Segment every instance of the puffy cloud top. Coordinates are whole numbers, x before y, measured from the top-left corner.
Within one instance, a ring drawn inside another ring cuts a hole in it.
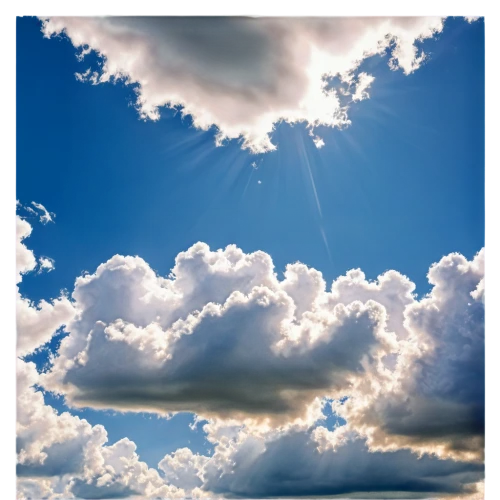
[[[141,258],[115,256],[97,269],[96,273],[77,279],[73,295],[77,316],[69,327],[71,334],[63,340],[53,370],[44,377],[46,386],[65,394],[72,404],[142,411],[193,411],[205,414],[247,415],[257,418],[295,418],[303,414],[315,397],[327,394],[344,396],[356,378],[363,377],[385,356],[397,351],[397,335],[386,328],[387,311],[375,298],[383,296],[392,279],[383,275],[379,285],[369,283],[363,300],[344,300],[335,293],[328,293],[320,273],[301,264],[289,265],[281,282],[274,273],[271,258],[263,252],[245,254],[234,246],[214,252],[206,245],[199,243],[178,256],[170,279],[158,277]],[[394,273],[395,279],[400,279],[404,300],[411,300],[406,278]]]
[[[282,281],[275,275],[271,258],[263,252],[246,254],[234,246],[212,252],[206,244],[199,243],[178,255],[170,277],[161,278],[139,257],[115,256],[92,273],[77,279],[73,296],[76,316],[69,326],[70,335],[63,340],[52,370],[42,376],[45,387],[65,395],[70,405],[165,413],[190,410],[206,417],[240,418],[258,425],[271,422],[279,425],[314,422],[317,417],[312,410],[317,398],[349,399],[344,404],[333,407],[373,449],[393,450],[403,448],[466,459],[481,459],[484,436],[484,254],[483,250],[471,261],[453,253],[432,266],[429,272],[433,292],[419,301],[414,295],[414,283],[396,271],[387,271],[374,282],[367,281],[361,270],[352,270],[335,281],[329,292],[320,272],[299,263],[288,265]]]
[[[334,281],[329,291],[320,272],[299,263],[288,265],[282,279],[275,274],[271,256],[261,251],[247,254],[233,245],[213,252],[206,244],[198,243],[178,255],[168,278],[159,277],[142,258],[116,255],[76,281],[67,322],[68,335],[63,341],[49,373],[38,373],[34,364],[18,360],[18,454],[19,498],[85,498],[138,497],[195,498],[341,495],[347,497],[427,498],[454,495],[458,498],[479,499],[483,488],[484,410],[484,250],[469,261],[459,254],[448,254],[430,268],[431,293],[417,301],[412,281],[395,271],[389,271],[369,282],[361,270],[352,270]],[[197,413],[215,453],[205,457],[183,447],[164,457],[155,469],[140,461],[135,443],[126,438],[107,446],[107,431],[67,412],[59,413],[45,403],[40,387],[62,393],[69,405],[164,413],[185,410]],[[33,327],[18,330],[18,337],[33,346],[50,337],[59,323],[55,300],[48,313],[23,299],[33,315]],[[346,425],[329,427],[323,410],[329,404]],[[29,234],[30,226],[21,222],[19,235]],[[32,334],[43,324],[45,335]]]
[[[19,489],[19,498],[109,498],[133,495],[149,497],[183,498],[184,491],[167,484],[161,479],[156,469],[148,468],[146,464],[140,461],[133,442],[125,438],[110,446],[106,446],[107,434],[102,425],[92,426],[85,420],[66,412],[59,414],[50,406],[45,404],[43,394],[34,387],[40,380],[34,364],[18,360],[17,369],[17,388],[18,394],[17,417],[17,438]],[[33,478],[53,478],[59,477],[58,481]]]
[[[19,356],[24,356],[32,352],[50,340],[54,333],[74,316],[74,309],[67,297],[63,295],[51,302],[43,300],[35,304],[27,298],[22,296],[17,287],[16,294],[16,317],[17,339],[17,352]],[[16,283],[19,284],[25,274],[37,268],[37,261],[33,251],[27,248],[23,241],[32,233],[32,225],[17,214],[16,219]],[[46,256],[39,259],[39,271],[49,271],[54,269],[54,261]]]

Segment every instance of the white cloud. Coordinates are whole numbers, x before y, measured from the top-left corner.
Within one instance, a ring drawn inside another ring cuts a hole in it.
[[[35,269],[36,267],[36,259],[33,252],[29,249],[26,246],[23,242],[27,237],[29,237],[32,231],[32,226],[27,221],[16,215],[16,283],[22,282],[22,275]]]
[[[32,387],[40,381],[34,364],[18,360],[17,365],[17,441],[18,463],[17,467],[19,498],[102,498],[126,496],[180,498],[184,498],[184,491],[164,482],[156,469],[152,469],[139,460],[134,443],[126,438],[122,439],[110,446],[106,446],[107,434],[102,425],[92,426],[85,420],[66,412],[59,414],[51,407],[45,404],[43,394]]]
[[[169,278],[158,277],[142,258],[115,256],[92,273],[76,279],[72,317],[50,374],[38,374],[34,364],[18,360],[18,469],[20,498],[98,498],[124,496],[181,498],[302,496],[340,495],[347,497],[425,498],[450,495],[477,500],[483,488],[484,404],[484,250],[471,261],[452,253],[430,268],[429,280],[434,287],[429,295],[417,301],[412,281],[395,271],[388,271],[370,283],[360,270],[352,270],[333,282],[330,292],[320,272],[299,263],[288,265],[281,281],[275,273],[270,256],[260,251],[248,255],[234,246],[214,252],[200,242],[178,256]],[[148,409],[160,412],[183,410],[197,412],[215,452],[205,457],[183,447],[168,455],[157,465],[162,474],[140,461],[135,444],[126,438],[107,446],[107,431],[67,412],[59,414],[47,404],[37,385],[62,392],[70,404],[140,411]],[[334,398],[333,409],[347,421],[346,425],[329,430],[325,421],[323,397]],[[38,314],[30,331],[44,324],[42,312]],[[21,224],[20,234],[30,234],[27,225]]]
[[[204,425],[208,440],[216,445],[213,456],[201,456],[184,447],[166,456],[158,465],[165,475],[163,480],[157,472],[138,459],[135,443],[126,438],[106,447],[107,434],[102,426],[92,426],[85,421],[68,413],[58,414],[44,403],[43,394],[32,386],[41,381],[34,364],[18,360],[18,497],[22,499],[35,498],[87,498],[138,497],[185,498],[187,494],[193,498],[217,498],[237,496],[246,498],[339,495],[349,497],[363,494],[363,498],[409,498],[424,498],[445,494],[472,494],[476,487],[482,488],[483,464],[439,459],[430,457],[419,458],[408,451],[388,452],[370,452],[365,442],[344,426],[331,431],[323,427],[264,428],[253,430],[239,422],[213,420]],[[323,439],[338,443],[335,447],[320,445]],[[481,498],[476,493],[470,500]]]
[[[53,221],[55,214],[50,212],[41,204],[33,201],[32,204],[39,212],[39,220],[44,224],[46,224]]]
[[[464,9],[464,18],[469,24],[474,22],[480,19],[481,13],[481,9],[477,8],[471,8],[473,9],[468,8],[470,9]]]
[[[342,498],[428,498],[448,493],[464,495],[471,494],[479,487],[484,476],[484,468],[482,464],[439,459],[427,456],[420,458],[406,450],[386,453],[370,451],[363,440],[342,426],[331,432],[321,426],[302,430],[272,431],[265,433],[253,433],[243,426],[236,428],[220,422],[212,422],[205,425],[209,440],[216,442],[215,453],[202,461],[192,454],[184,453],[177,466],[183,470],[197,471],[197,477],[203,477],[202,490],[220,497],[253,498],[295,497],[316,498],[337,495]],[[329,447],[319,450],[318,434],[330,434],[329,439],[338,441],[335,450]]]
[[[55,268],[55,264],[54,260],[48,257],[40,257],[39,260],[39,272],[50,272],[54,270]]]
[[[17,341],[17,356],[25,356],[50,340],[56,331],[71,320],[75,312],[71,303],[66,296],[62,295],[51,302],[42,300],[37,304],[22,296],[17,286],[16,295],[16,319]],[[35,269],[37,265],[37,261],[33,252],[25,246],[24,241],[32,232],[32,226],[20,216],[16,216],[17,235],[16,244],[16,283],[19,284],[22,280],[23,275]],[[43,256],[39,261],[39,270],[52,270],[54,266],[54,260]]]
[[[157,466],[163,471],[168,482],[173,485],[188,491],[201,487],[204,482],[200,476],[202,470],[205,466],[209,459],[205,456],[193,453],[189,448],[181,448],[163,458]]]
[[[375,78],[371,75],[363,72],[358,75],[358,81],[356,84],[354,93],[352,95],[352,101],[360,101],[369,98],[368,90]]]
[[[168,485],[162,480],[157,470],[148,467],[145,463],[140,461],[136,451],[136,444],[125,438],[110,446],[101,446],[95,448],[87,455],[83,477],[73,479],[72,492],[78,498],[111,498],[132,496],[163,498],[185,498],[185,493],[174,486]]]
[[[51,302],[43,300],[36,304],[30,300],[21,296],[18,290],[16,302],[17,352],[19,356],[24,356],[32,352],[50,340],[56,331],[68,323],[73,317],[75,312],[71,303],[66,296],[62,295]]]
[[[158,277],[141,258],[114,256],[94,273],[77,279],[73,297],[78,316],[69,327],[71,334],[63,340],[52,371],[42,376],[46,387],[65,395],[70,405],[164,413],[187,410],[206,416],[243,419],[249,426],[311,424],[318,416],[312,410],[317,399],[350,397],[345,404],[334,408],[347,420],[349,428],[365,437],[373,449],[393,450],[401,448],[469,460],[481,460],[484,444],[484,312],[483,251],[470,263],[460,254],[451,254],[430,269],[429,278],[434,287],[430,295],[418,301],[413,294],[414,283],[396,271],[387,271],[374,282],[368,282],[361,270],[352,270],[335,281],[329,293],[320,272],[299,263],[288,266],[282,281],[275,274],[270,256],[262,252],[247,254],[233,246],[214,252],[200,242],[178,256],[170,278]]]
[[[275,125],[282,120],[292,123],[303,122],[311,129],[318,126],[342,127],[351,123],[335,89],[328,88],[328,77],[338,76],[342,82],[352,82],[363,59],[390,51],[390,67],[410,74],[421,66],[426,56],[417,46],[417,42],[430,38],[443,29],[443,19],[435,17],[403,18],[238,18],[111,17],[105,18],[75,17],[53,17],[44,20],[43,31],[47,38],[64,32],[79,49],[80,60],[93,49],[104,57],[104,65],[97,70],[89,69],[77,75],[80,80],[95,84],[121,79],[130,84],[138,84],[136,105],[142,118],[157,120],[160,106],[181,108],[181,114],[191,116],[196,127],[206,130],[215,125],[218,131],[216,141],[219,145],[226,139],[243,138],[242,147],[255,152],[266,152],[276,148],[269,137]],[[360,72],[359,82],[353,93],[353,101],[368,98],[366,90],[374,77]]]
[[[350,427],[366,436],[371,449],[392,450],[406,447],[420,453],[434,453],[440,456],[480,461],[484,455],[484,250],[477,254],[471,262],[459,254],[450,254],[431,267],[428,277],[433,287],[431,293],[420,301],[410,304],[405,310],[405,327],[410,334],[406,341],[402,342],[395,370],[388,376],[367,378],[352,392],[348,401],[336,409],[347,420]]]
[[[318,149],[321,149],[325,144],[324,140],[321,137],[315,136],[313,137],[313,141],[315,145]]]
[[[70,478],[66,476],[56,476],[52,477],[22,477],[17,479],[17,500],[23,500],[46,499],[61,499],[61,500],[73,498],[74,497],[69,489],[70,485]]]
[[[30,475],[62,475],[66,473],[74,473],[82,468],[86,447],[93,442],[103,442],[105,438],[105,432],[102,426],[93,427],[85,421],[71,415],[67,412],[59,415],[52,407],[45,405],[43,394],[32,387],[39,382],[39,376],[33,363],[28,363],[18,360],[17,365],[17,437],[18,459],[18,472],[19,476]]]
[[[116,256],[100,266],[95,273],[77,279],[73,297],[78,317],[67,327],[71,334],[63,339],[52,371],[44,376],[46,387],[65,394],[69,404],[136,411],[192,411],[203,414],[252,416],[256,419],[290,420],[302,416],[314,399],[326,393],[344,395],[356,378],[362,377],[385,356],[398,349],[396,336],[386,330],[386,309],[374,300],[341,302],[326,290],[320,273],[301,264],[288,265],[284,280],[279,281],[274,273],[271,258],[263,252],[245,254],[234,246],[214,252],[200,242],[186,252],[179,254],[171,278],[165,279],[157,276],[141,258]],[[383,276],[381,288],[374,291],[373,297],[383,293],[386,280]]]

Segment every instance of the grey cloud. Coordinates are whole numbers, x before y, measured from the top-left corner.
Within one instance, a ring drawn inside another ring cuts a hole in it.
[[[402,346],[391,390],[381,390],[369,384],[352,393],[353,397],[339,410],[355,429],[366,429],[372,446],[382,449],[406,446],[421,452],[431,452],[459,457],[481,459],[484,452],[484,405],[485,401],[484,342],[484,251],[480,251],[471,262],[458,254],[451,254],[432,266],[429,272],[429,280],[434,286],[429,296],[408,306],[405,312],[406,325],[411,334],[407,343]]]
[[[356,498],[426,498],[450,494],[466,494],[474,491],[475,486],[484,476],[482,464],[441,460],[429,457],[420,458],[408,451],[385,452],[370,452],[363,439],[350,438],[335,450],[319,451],[309,432],[292,432],[266,442],[264,451],[253,454],[241,445],[234,447],[229,456],[230,468],[222,469],[216,465],[216,456],[205,467],[205,480],[204,489],[223,496],[253,498],[294,497],[316,498],[325,497]]]
[[[365,295],[365,304],[350,300],[342,304],[335,295],[327,292],[321,274],[300,264],[289,265],[282,282],[274,275],[271,258],[262,252],[247,255],[232,246],[223,251],[212,252],[204,244],[198,244],[177,257],[172,278],[157,277],[142,259],[116,256],[98,268],[96,274],[78,279],[73,295],[78,316],[69,328],[71,334],[63,340],[53,370],[44,376],[45,387],[64,393],[70,404],[137,411],[192,411],[207,414],[246,414],[261,418],[273,416],[287,419],[302,414],[315,397],[327,394],[345,394],[356,377],[361,377],[376,366],[381,357],[397,351],[397,336],[385,330],[387,317],[385,308]],[[371,297],[382,296],[386,284],[372,286]]]
[[[18,362],[18,472],[24,499],[37,490],[47,496],[102,498],[126,496],[181,498],[186,494],[246,497],[335,496],[357,498],[420,498],[473,495],[483,479],[484,416],[484,251],[471,261],[452,253],[430,268],[429,279],[434,288],[428,296],[417,301],[411,280],[390,270],[371,283],[356,269],[337,279],[329,292],[320,273],[301,264],[289,265],[282,280],[275,274],[271,258],[263,252],[247,254],[233,246],[214,252],[201,243],[178,255],[170,277],[158,277],[141,258],[115,256],[92,273],[77,279],[73,294],[75,314],[50,374],[37,374],[33,364]],[[32,386],[36,383],[66,395],[68,403],[142,411],[145,407],[160,412],[186,410],[210,417],[207,437],[216,447],[213,457],[205,457],[180,449],[158,464],[165,477],[139,460],[134,443],[126,439],[107,447],[105,430],[69,414],[54,412]],[[319,397],[349,397],[332,403],[334,411],[348,421],[345,426],[328,432],[321,424]],[[395,358],[394,363],[385,363],[389,354]]]
[[[18,360],[17,369],[17,390],[18,394],[17,417],[17,457],[18,497],[24,499],[37,498],[109,498],[124,497],[133,494],[149,497],[183,498],[184,494],[182,490],[167,484],[161,479],[156,469],[152,469],[139,460],[134,443],[127,439],[123,439],[112,445],[106,447],[107,433],[101,425],[92,426],[85,420],[66,412],[58,414],[51,406],[45,404],[43,393],[34,389],[40,378],[33,363],[28,363]]]

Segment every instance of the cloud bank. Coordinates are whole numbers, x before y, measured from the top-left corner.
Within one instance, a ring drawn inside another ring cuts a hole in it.
[[[275,272],[271,257],[263,251],[247,254],[233,245],[215,252],[202,242],[179,254],[168,278],[159,277],[142,258],[116,255],[89,274],[77,278],[71,298],[62,297],[37,308],[26,298],[19,299],[32,316],[31,324],[18,322],[20,356],[32,352],[46,341],[64,324],[69,334],[62,341],[50,370],[39,374],[34,363],[18,359],[17,462],[18,498],[245,498],[337,496],[341,498],[453,498],[479,500],[484,488],[484,249],[470,261],[460,254],[450,254],[431,266],[428,276],[433,288],[427,296],[417,299],[412,281],[392,270],[369,282],[358,268],[336,279],[328,289],[321,273],[300,263],[288,265],[282,278]],[[132,411],[174,412],[183,410],[196,413],[209,442],[214,445],[214,454],[203,456],[183,447],[165,456],[155,469],[140,460],[135,443],[126,437],[109,445],[106,430],[68,412],[59,413],[48,405],[40,388],[62,394],[69,405]],[[18,278],[35,269],[38,261],[24,243],[33,227],[18,217]],[[334,426],[326,417],[329,405],[338,421]]]
[[[299,263],[288,265],[282,281],[276,275],[270,256],[262,252],[246,254],[233,245],[214,252],[201,242],[178,255],[170,277],[158,277],[141,258],[116,256],[100,266],[95,273],[78,278],[72,295],[76,316],[68,326],[70,334],[63,340],[51,371],[42,376],[44,387],[64,395],[70,405],[133,411],[171,412],[191,411],[206,417],[247,419],[257,425],[282,425],[308,421],[317,398],[350,399],[335,409],[375,449],[393,450],[403,448],[466,460],[481,460],[484,442],[484,251],[479,252],[471,262],[458,254],[451,254],[430,268],[429,279],[434,289],[419,301],[413,294],[414,284],[402,274],[389,270],[372,283],[357,269],[334,281],[329,292],[320,272]]]
[[[401,450],[391,453],[371,452],[363,439],[345,432],[342,426],[331,433],[321,426],[313,429],[257,436],[242,429],[238,430],[233,438],[217,446],[214,456],[204,464],[201,474],[205,489],[218,495],[249,498],[292,497],[318,498],[325,496],[337,496],[341,498],[428,498],[450,493],[462,497],[475,494],[484,475],[482,464],[437,459],[427,456],[420,459],[414,454]],[[337,440],[335,448],[317,449],[321,432],[332,434],[332,440]],[[216,426],[208,424],[209,435],[217,436],[222,430]]]
[[[257,154],[277,149],[270,136],[276,124],[282,121],[306,124],[318,148],[324,144],[323,139],[315,135],[314,128],[320,126],[343,128],[350,123],[345,102],[359,101],[369,97],[368,90],[375,77],[359,70],[362,60],[375,55],[388,55],[390,68],[409,74],[418,69],[428,57],[417,44],[443,31],[444,18],[435,17],[393,18],[348,18],[128,17],[91,18],[87,17],[43,17],[43,34],[48,38],[64,33],[79,50],[80,60],[93,50],[103,57],[103,65],[77,74],[78,79],[96,84],[118,80],[135,85],[137,96],[136,106],[142,118],[157,120],[162,106],[179,109],[182,114],[191,116],[195,127],[206,130],[213,126],[217,129],[216,143],[220,145],[226,139],[241,139],[243,148]],[[340,80],[343,89],[337,89],[329,83],[334,76]]]
[[[59,414],[50,406],[45,404],[43,393],[39,390],[41,380],[35,364],[18,358],[16,367],[17,379],[16,443],[17,453],[18,498],[23,500],[47,498],[112,498],[129,496],[175,498],[184,498],[184,491],[165,483],[156,469],[152,469],[139,460],[134,443],[126,438],[106,447],[107,433],[101,425],[92,426],[85,420],[66,412]],[[25,356],[50,340],[54,333],[74,316],[75,312],[68,298],[62,297],[52,302],[42,301],[36,306],[17,291],[17,324],[18,356]],[[24,245],[24,240],[31,234],[32,226],[18,215],[16,221],[17,226],[16,267],[18,285],[25,274],[36,269],[37,262],[33,252]]]

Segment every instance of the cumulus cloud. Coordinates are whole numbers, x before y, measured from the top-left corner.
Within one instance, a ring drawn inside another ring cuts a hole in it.
[[[39,376],[33,363],[28,363],[18,360],[17,365],[17,438],[18,460],[18,475],[49,476],[78,472],[82,468],[86,447],[92,442],[102,442],[105,432],[103,428],[99,426],[93,428],[85,421],[66,412],[60,415],[50,406],[45,405],[43,395],[40,391],[36,391],[34,387],[39,381]]]
[[[54,220],[55,214],[50,212],[41,204],[33,201],[32,204],[37,210],[37,213],[39,217],[40,222],[44,224],[55,221]]]
[[[63,295],[52,301],[42,300],[37,304],[22,296],[17,286],[16,295],[16,318],[17,340],[17,352],[18,356],[24,356],[32,352],[50,340],[56,331],[64,325],[68,323],[74,314],[73,306],[67,297]],[[36,269],[37,261],[33,251],[27,248],[23,241],[32,233],[32,226],[17,214],[16,219],[16,280],[17,284],[21,283],[23,275]],[[52,270],[54,266],[54,260],[43,256],[39,261],[39,270]]]
[[[391,450],[406,447],[420,453],[428,453],[470,460],[481,460],[484,455],[484,400],[485,396],[484,347],[484,249],[469,262],[461,254],[450,254],[431,267],[428,277],[433,289],[429,295],[405,308],[405,326],[410,336],[401,344],[395,370],[386,378],[368,377],[351,393],[348,401],[336,409],[353,429],[367,437],[369,445],[374,449]]]
[[[188,491],[195,490],[203,486],[202,471],[209,460],[209,457],[194,453],[188,448],[181,448],[163,458],[158,465],[159,469],[163,471],[166,479],[170,484]]]
[[[165,478],[139,460],[134,443],[126,438],[106,447],[107,434],[102,426],[92,426],[84,420],[66,413],[59,414],[44,403],[43,394],[34,387],[41,379],[33,364],[18,360],[18,498],[118,498],[127,497],[160,498],[209,498],[240,497],[253,498],[337,495],[354,498],[426,498],[452,494],[460,498],[479,498],[477,491],[484,476],[483,465],[479,463],[437,459],[429,456],[420,458],[408,451],[385,452],[371,452],[365,442],[344,426],[331,431],[321,426],[255,431],[238,422],[214,420],[204,425],[208,440],[215,444],[215,453],[209,457],[196,454],[185,448],[166,456],[158,465]],[[333,446],[321,445],[325,439]]]
[[[213,252],[205,244],[199,243],[179,255],[169,279],[158,277],[141,258],[116,256],[100,266],[95,273],[77,279],[73,296],[77,317],[69,326],[70,335],[63,339],[52,371],[43,376],[46,388],[65,394],[69,404],[136,411],[193,411],[204,415],[251,416],[257,419],[288,419],[301,417],[316,397],[327,394],[343,396],[355,380],[367,373],[385,357],[398,350],[397,335],[386,329],[387,313],[382,304],[371,299],[341,302],[337,297],[325,291],[325,283],[320,273],[301,264],[289,265],[281,282],[277,277],[270,257],[262,251],[247,255],[234,246]],[[379,285],[374,285],[373,297],[382,296],[391,284],[389,277],[383,276]],[[401,287],[405,293],[409,285],[403,277],[395,273],[402,281]]]
[[[212,457],[202,465],[201,474],[204,480],[203,489],[221,496],[252,498],[289,497],[314,498],[332,496],[343,498],[426,498],[451,494],[459,496],[475,493],[484,475],[483,464],[438,459],[427,456],[422,459],[406,450],[384,453],[370,451],[364,440],[340,427],[334,431],[327,431],[324,427],[298,431],[294,430],[283,433],[271,432],[266,435],[256,435],[242,427],[229,438],[219,442]],[[334,435],[338,442],[335,448],[318,449],[318,432],[321,428],[324,432]],[[218,424],[206,424],[206,428],[214,441],[220,439],[225,427]]]
[[[95,273],[77,279],[72,297],[78,314],[69,326],[70,335],[63,340],[52,370],[42,376],[46,388],[65,395],[69,405],[164,413],[189,410],[204,416],[249,419],[256,425],[315,421],[307,416],[318,398],[348,399],[346,403],[332,408],[348,422],[349,428],[363,436],[374,450],[408,448],[416,452],[470,460],[481,460],[484,444],[484,311],[483,250],[470,262],[457,253],[445,257],[428,271],[433,292],[419,301],[414,295],[414,283],[396,271],[387,271],[374,282],[367,281],[361,270],[353,270],[334,281],[329,292],[321,273],[300,263],[288,265],[282,280],[275,274],[271,258],[263,252],[246,254],[234,246],[214,252],[200,242],[178,256],[169,278],[158,277],[141,258],[116,256],[100,266]]]
[[[83,477],[73,479],[72,492],[77,498],[116,498],[131,496],[165,498],[185,498],[184,491],[165,483],[156,469],[149,468],[146,463],[140,461],[136,451],[136,444],[125,437],[111,446],[101,446],[94,449],[87,457]]]
[[[41,300],[40,302],[36,303],[22,296],[18,290],[16,301],[17,352],[19,356],[24,356],[32,352],[49,341],[56,332],[70,321],[74,315],[74,310],[72,304],[66,296],[62,295],[58,298],[52,301]]]
[[[102,67],[87,70],[77,75],[78,79],[96,84],[120,79],[135,86],[137,93],[136,105],[141,117],[157,120],[162,106],[180,109],[182,114],[191,116],[196,127],[206,130],[213,126],[217,129],[216,143],[220,144],[226,139],[241,138],[243,147],[255,153],[270,151],[276,148],[269,136],[279,121],[304,123],[312,130],[317,126],[343,127],[349,124],[346,105],[341,104],[340,94],[329,85],[329,78],[336,77],[348,85],[347,95],[354,101],[368,98],[367,90],[374,77],[359,71],[360,63],[369,56],[389,54],[389,66],[409,74],[418,69],[426,59],[426,55],[418,46],[418,42],[431,38],[443,29],[444,19],[439,17],[389,18],[261,18],[113,17],[101,18],[79,17],[43,17],[43,33],[48,38],[64,32],[79,51],[80,60],[93,50],[103,57]],[[320,148],[322,139],[317,137],[315,141]]]
[[[60,414],[50,406],[45,404],[43,393],[39,390],[40,380],[35,364],[17,359],[17,414],[16,433],[18,489],[18,498],[25,499],[38,498],[104,498],[134,495],[150,497],[184,497],[183,491],[166,484],[156,469],[151,469],[139,460],[134,443],[125,438],[110,446],[106,446],[107,434],[102,425],[92,426],[85,420],[66,412]],[[56,331],[73,317],[75,312],[70,301],[64,296],[51,302],[42,300],[37,306],[21,295],[17,290],[17,350],[19,356],[25,356],[49,340]],[[17,277],[19,282],[24,274],[36,268],[36,257],[22,242],[31,234],[32,226],[17,215]]]
[[[16,283],[22,282],[22,275],[36,269],[37,262],[33,252],[24,244],[24,240],[29,237],[32,231],[32,226],[25,220],[18,216],[16,216]]]
[[[66,499],[73,498],[72,493],[68,490],[70,479],[65,476],[56,476],[54,477],[19,477],[17,481],[17,500],[60,499]]]
[[[106,446],[107,434],[101,425],[92,426],[85,420],[66,412],[59,414],[51,407],[45,404],[43,394],[36,389],[40,376],[37,372],[34,364],[18,360],[17,365],[17,466],[19,498],[112,498],[128,496],[179,498],[185,497],[184,491],[165,483],[156,469],[152,469],[139,460],[134,443],[125,437],[111,446]]]
[[[39,260],[39,272],[49,272],[54,270],[55,268],[55,264],[54,260],[48,257],[40,257]]]
[[[270,255],[260,251],[248,254],[234,246],[214,252],[202,242],[179,254],[168,278],[159,277],[140,257],[113,256],[93,273],[77,278],[72,296],[74,312],[50,372],[38,374],[33,364],[18,360],[18,469],[20,498],[44,495],[50,498],[163,497],[275,497],[335,495],[354,498],[424,498],[435,497],[480,498],[484,474],[482,459],[484,443],[484,250],[470,261],[458,254],[449,254],[428,270],[432,291],[420,300],[414,295],[415,284],[396,271],[387,271],[372,282],[357,268],[336,279],[328,291],[321,273],[300,263],[288,265],[282,278],[276,274]],[[197,413],[214,448],[213,456],[202,456],[184,447],[164,457],[155,470],[139,460],[135,444],[126,438],[107,446],[107,431],[67,412],[59,414],[45,403],[38,386],[63,394],[70,405],[165,413],[183,410]],[[330,403],[334,412],[346,421],[339,427],[328,427],[323,409]]]

